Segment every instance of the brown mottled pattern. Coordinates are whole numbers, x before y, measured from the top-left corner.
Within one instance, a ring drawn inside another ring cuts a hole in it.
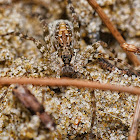
[[[47,129],[54,130],[55,128],[55,123],[54,123],[52,118],[49,114],[45,112],[45,109],[41,103],[39,103],[39,102],[35,96],[24,86],[20,85],[18,85],[13,89],[13,93],[26,108],[33,114],[35,114],[39,116],[42,122],[45,126]]]

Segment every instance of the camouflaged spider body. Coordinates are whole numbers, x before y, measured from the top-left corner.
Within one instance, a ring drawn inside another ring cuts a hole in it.
[[[68,9],[70,10],[72,17],[72,22],[71,22],[67,20],[56,20],[53,22],[48,24],[46,21],[40,18],[39,19],[41,23],[43,26],[43,37],[46,45],[44,46],[41,42],[41,41],[18,32],[11,32],[0,36],[11,35],[15,35],[20,37],[21,38],[33,41],[44,57],[47,57],[47,53],[51,51],[48,50],[51,50],[50,46],[55,48],[55,49],[58,53],[58,58],[59,56],[61,63],[62,61],[62,69],[60,73],[60,76],[63,77],[75,77],[76,75],[76,71],[75,73],[74,68],[71,64],[71,61],[74,55],[74,48],[78,48],[79,36],[79,26],[78,19],[74,10],[71,0],[68,0]]]
[[[73,25],[70,21],[66,20],[57,20],[53,22],[48,25],[50,36],[51,43],[58,52],[58,55],[61,59],[63,63],[62,71],[61,72],[61,76],[72,77],[73,73],[74,73],[74,69],[72,65],[71,64],[72,57],[74,56],[74,47],[76,44],[74,40],[74,36]]]
[[[79,25],[78,18],[74,10],[74,8],[72,4],[71,0],[67,0],[68,4],[68,9],[70,12],[72,16],[72,22],[71,22],[67,20],[57,20],[49,24],[47,28],[47,26],[44,26],[44,34],[45,42],[48,42],[49,38],[52,45],[55,49],[56,50],[58,51],[58,55],[61,59],[63,63],[62,69],[60,75],[60,76],[65,77],[77,77],[74,68],[71,64],[71,60],[72,60],[75,53],[74,50],[75,49],[79,47],[79,41],[80,37],[79,30]],[[49,34],[47,38],[46,35],[48,32],[49,30]],[[39,49],[41,48],[39,47],[38,47]],[[45,52],[44,50],[43,52]]]

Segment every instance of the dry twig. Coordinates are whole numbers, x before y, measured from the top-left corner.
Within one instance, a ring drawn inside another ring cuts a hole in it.
[[[107,90],[123,92],[127,92],[133,94],[140,95],[140,88],[129,86],[130,87],[125,86],[113,85],[106,83],[108,84],[103,84],[98,82],[83,80],[78,79],[64,78],[56,79],[58,78],[0,78],[0,85],[4,85],[17,84],[15,83],[22,84],[31,84],[35,85],[50,86],[75,86],[81,88],[87,88],[98,89]]]
[[[28,110],[30,110],[31,113],[34,114],[38,115],[43,124],[44,124],[45,128],[46,128],[50,130],[54,130],[55,128],[55,123],[54,123],[52,118],[46,111],[45,113],[45,109],[41,103],[39,103],[35,96],[24,86],[18,85],[13,89],[13,93],[20,101]]]
[[[126,42],[119,32],[114,26],[110,20],[99,5],[97,4],[96,0],[87,0],[89,3],[96,11],[107,27],[115,38],[119,43],[122,48],[126,51],[128,57],[132,63],[136,66],[140,65],[140,63],[136,55],[133,53],[132,52],[139,53],[140,51],[140,49],[133,45],[129,44],[126,43]],[[127,51],[131,51],[131,52],[127,52]]]
[[[137,136],[138,127],[140,116],[140,96],[139,96],[136,107],[134,115],[132,124],[129,134],[128,140],[136,140]]]

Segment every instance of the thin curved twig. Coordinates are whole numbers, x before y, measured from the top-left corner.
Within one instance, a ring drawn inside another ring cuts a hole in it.
[[[89,3],[98,14],[107,27],[115,38],[119,43],[120,45],[123,49],[124,50],[125,50],[127,55],[130,60],[135,66],[139,66],[140,64],[140,62],[137,57],[134,53],[131,52],[135,52],[138,53],[140,52],[140,48],[137,48],[136,46],[129,44],[126,43],[126,42],[119,32],[115,27],[107,16],[102,9],[98,4],[96,1],[97,0],[87,0]],[[132,51],[130,52],[127,51]]]
[[[113,91],[126,92],[137,95],[140,95],[140,88],[130,86],[128,87],[126,86],[114,85],[107,83],[105,84],[93,81],[82,80],[78,79],[64,78],[59,78],[61,79],[55,78],[11,78],[7,77],[9,78],[0,78],[0,85],[4,85],[17,84],[15,83],[22,84],[31,84],[35,85],[50,86],[73,86],[81,88],[90,88],[94,89],[109,90]]]
[[[128,140],[136,140],[137,138],[137,134],[139,122],[140,116],[140,96],[139,96],[136,107],[134,115],[132,124],[129,134]]]

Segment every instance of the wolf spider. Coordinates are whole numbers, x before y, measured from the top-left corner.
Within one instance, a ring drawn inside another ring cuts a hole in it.
[[[57,72],[57,75],[60,75],[60,77],[64,77],[81,78],[86,78],[85,76],[75,69],[76,62],[78,61],[76,58],[78,52],[80,47],[80,30],[78,16],[77,16],[73,6],[71,0],[67,0],[68,5],[68,9],[70,12],[72,16],[72,22],[68,20],[56,20],[50,23],[49,23],[41,17],[41,15],[38,16],[38,18],[43,28],[43,40],[45,43],[45,45],[39,40],[19,32],[11,32],[1,35],[3,37],[9,35],[14,35],[24,39],[33,41],[36,45],[36,46],[40,51],[41,52],[43,57],[46,58],[48,53],[51,53],[55,51],[57,52],[56,56],[59,61],[57,61],[58,64],[61,70],[59,71],[61,72]],[[94,57],[98,54],[97,50],[94,50],[91,52],[93,56],[91,57],[95,60],[100,64],[102,68],[106,69],[106,68],[111,71],[114,67],[105,60],[103,58],[101,59],[97,57]],[[96,45],[93,44],[92,47],[96,49],[96,46],[107,46],[105,45],[107,44],[101,41],[98,41]],[[84,63],[82,67],[84,67],[85,64]]]
[[[71,22],[67,20],[55,20],[55,21],[51,23],[47,23],[41,16],[38,17],[43,27],[43,40],[45,41],[46,45],[43,45],[40,40],[35,39],[34,37],[30,37],[19,32],[13,32],[7,33],[0,36],[12,35],[19,36],[19,37],[24,39],[33,41],[44,57],[47,57],[47,53],[51,50],[50,46],[55,48],[54,49],[59,53],[57,53],[59,58],[59,62],[62,68],[60,73],[61,77],[76,77],[76,73],[74,69],[74,67],[71,63],[72,59],[74,59],[75,53],[75,49],[79,47],[79,42],[78,44],[80,37],[79,30],[79,26],[78,19],[75,12],[72,4],[70,0],[68,0],[68,8],[70,9],[72,16],[72,22]]]
[[[19,36],[19,37],[24,39],[33,41],[36,45],[36,46],[40,51],[41,52],[43,57],[46,58],[48,53],[51,53],[55,51],[57,52],[56,56],[59,61],[56,61],[60,68],[60,69],[59,73],[57,70],[57,75],[61,77],[83,78],[87,78],[84,76],[78,71],[75,67],[78,60],[76,60],[77,52],[79,51],[80,47],[80,30],[78,17],[76,13],[72,4],[71,0],[67,0],[68,6],[68,10],[70,11],[72,19],[72,22],[68,20],[56,20],[50,23],[49,23],[45,20],[39,14],[38,18],[43,28],[43,39],[45,43],[45,45],[38,39],[36,39],[27,35],[23,34],[19,32],[10,32],[2,35],[0,36],[12,35]],[[103,69],[106,69],[110,71],[113,71],[116,67],[103,58],[106,55],[98,53],[96,46],[103,46],[101,47],[107,46],[107,44],[101,41],[97,41],[97,45],[93,44],[92,46],[94,50],[91,53],[92,55],[88,57],[92,57]],[[130,70],[125,70],[121,69],[117,68],[122,71],[121,73],[129,75],[136,75],[136,72],[134,72]],[[83,67],[87,64],[82,64],[82,68]],[[110,57],[109,57],[108,59],[114,59]],[[118,60],[116,61],[120,61],[122,60]]]
[[[60,76],[63,77],[78,77],[78,73],[75,69],[74,65],[72,65],[72,61],[76,61],[76,51],[78,51],[79,45],[80,36],[79,31],[79,26],[78,19],[76,15],[75,11],[70,0],[68,0],[68,6],[71,12],[72,16],[72,22],[71,22],[67,20],[57,20],[49,24],[44,21],[46,20],[42,20],[40,16],[40,19],[41,23],[43,26],[43,37],[46,44],[46,46],[44,46],[41,42],[41,41],[18,32],[13,32],[2,35],[1,36],[11,35],[15,35],[20,37],[21,38],[33,41],[44,57],[47,57],[47,53],[49,53],[49,49],[51,52],[53,47],[54,49],[57,53],[59,58],[60,67],[62,67],[61,69]],[[92,52],[95,54],[94,58],[101,64],[102,68],[106,69],[107,67],[107,70],[111,71],[116,68],[115,67],[103,59],[98,57],[99,55],[98,56],[99,53],[95,51],[96,52]],[[123,73],[127,73],[128,74],[125,70]],[[52,48],[49,47],[51,46]],[[96,56],[97,53],[97,58]]]

